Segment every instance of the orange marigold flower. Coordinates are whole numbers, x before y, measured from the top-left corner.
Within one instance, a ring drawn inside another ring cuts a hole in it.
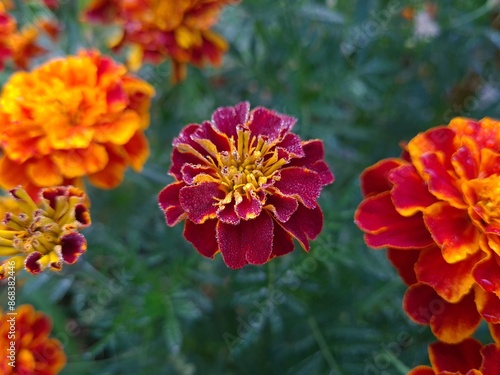
[[[407,375],[496,375],[500,374],[500,345],[491,344],[483,346],[479,341],[469,338],[457,344],[449,344],[438,342],[429,345],[429,356],[432,367],[424,366],[419,366],[410,371]]]
[[[0,143],[3,153],[0,159],[0,185],[7,189],[21,184],[34,196],[41,187],[70,184],[80,186],[82,176],[88,176],[91,183],[101,188],[113,188],[121,182],[127,166],[131,165],[133,169],[140,171],[149,154],[148,143],[144,133],[149,123],[149,106],[154,90],[149,84],[128,74],[125,67],[94,51],[53,60],[30,72],[20,72],[13,74],[3,88],[0,98],[0,117],[2,124]]]
[[[182,81],[186,75],[186,63],[201,67],[208,61],[215,65],[220,65],[223,53],[228,49],[227,43],[221,36],[210,30],[216,22],[223,7],[228,4],[237,2],[233,0],[189,0],[169,1],[147,0],[93,0],[86,11],[86,19],[106,23],[116,23],[123,27],[121,35],[112,42],[114,48],[119,48],[125,44],[131,46],[129,60],[131,67],[136,68],[140,67],[142,61],[158,63],[167,58],[171,58],[173,65],[173,82]]]
[[[361,176],[361,186],[364,197],[355,214],[355,220],[359,228],[365,232],[365,240],[368,245],[375,248],[388,247],[388,257],[398,270],[404,281],[410,285],[404,300],[404,308],[413,320],[422,324],[430,324],[433,333],[442,341],[456,344],[473,333],[483,317],[491,325],[500,325],[500,122],[489,117],[479,121],[463,118],[454,118],[449,125],[436,127],[418,135],[408,143],[401,158],[385,159],[366,169]]]
[[[33,306],[29,305],[21,305],[13,312],[2,312],[0,309],[0,347],[2,351],[0,358],[0,373],[4,375],[57,375],[66,364],[66,356],[64,352],[62,344],[56,339],[49,337],[52,327],[52,323],[49,317],[38,311],[34,310]]]
[[[85,237],[79,233],[80,229],[87,227],[91,224],[90,214],[85,204],[85,194],[80,190],[72,186],[44,188],[41,193],[41,202],[37,205],[22,187],[13,188],[10,192],[12,198],[1,201],[2,205],[0,211],[5,214],[0,226],[0,257],[8,257],[0,267],[0,279],[5,278],[10,271],[18,271],[24,267],[30,273],[37,274],[48,268],[55,271],[61,270],[63,263],[74,264],[86,250],[87,244]]]
[[[324,160],[323,143],[319,140],[302,141],[297,135],[290,132],[296,119],[261,107],[250,110],[249,103],[245,102],[232,107],[223,107],[216,110],[211,121],[188,125],[173,142],[172,164],[169,172],[176,180],[159,193],[159,204],[165,214],[167,225],[172,226],[185,220],[184,236],[202,255],[212,258],[220,251],[227,266],[234,269],[242,267],[247,264],[261,265],[274,257],[289,253],[294,250],[293,237],[297,240],[305,250],[309,251],[309,240],[313,239],[321,232],[323,221],[322,212],[316,201],[320,194],[322,187],[333,182],[333,176]]]

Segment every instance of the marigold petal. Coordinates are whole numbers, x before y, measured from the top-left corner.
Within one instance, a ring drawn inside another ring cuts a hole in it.
[[[458,373],[465,374],[472,369],[478,369],[481,367],[482,359],[480,352],[483,345],[478,341],[472,338],[468,338],[461,342],[456,344],[448,344],[441,342],[435,342],[429,345],[429,356],[433,367],[436,371],[438,373],[446,371],[452,373]]]
[[[494,344],[490,344],[482,348],[481,353],[483,358],[483,362],[481,368],[481,372],[486,375],[491,374],[500,374],[500,346]]]
[[[141,119],[136,111],[129,110],[123,112],[120,117],[111,122],[101,124],[95,127],[94,141],[101,143],[110,143],[118,145],[123,145],[130,141],[130,140],[140,127]]]
[[[196,224],[189,220],[186,220],[183,235],[196,249],[201,254],[210,258],[214,258],[215,254],[219,251],[216,236],[216,230],[217,220],[208,220],[201,224]]]
[[[144,133],[140,132],[136,132],[130,139],[123,147],[124,150],[128,156],[129,161],[132,168],[136,171],[141,171],[143,166],[148,158],[150,154],[148,141]]]
[[[271,142],[281,137],[286,132],[292,128],[296,121],[293,117],[278,113],[263,107],[257,107],[250,114],[250,118],[248,126],[254,136],[264,136]]]
[[[495,324],[500,324],[500,298],[496,294],[487,292],[478,286],[476,289],[476,297],[475,301],[476,303],[477,309],[481,315],[488,323]]]
[[[396,210],[392,202],[389,190],[378,195],[367,197],[358,207],[355,214],[355,222],[360,229],[366,232],[365,236],[365,240],[368,246],[376,248],[386,247],[390,247],[406,249],[415,248],[422,248],[435,243],[429,232],[424,224],[422,214],[416,214],[410,217],[402,217]]]
[[[73,178],[91,174],[102,170],[108,164],[109,158],[105,147],[97,144],[90,144],[88,148],[82,149],[73,149],[65,151],[57,151],[52,154],[52,160],[57,166],[65,178]]]
[[[181,206],[179,200],[179,195],[180,191],[185,185],[182,181],[173,183],[167,186],[159,193],[158,200],[160,208],[163,210],[166,218],[166,222],[169,226],[173,226],[184,219],[187,216]]]
[[[229,137],[236,139],[237,135],[237,126],[246,124],[249,118],[250,106],[250,102],[242,102],[233,107],[222,107],[217,109],[214,113],[212,117],[212,122],[215,126],[221,133],[225,134]]]
[[[243,195],[241,200],[237,199],[234,208],[236,213],[240,218],[244,220],[248,220],[253,219],[260,215],[262,208],[262,204],[258,197],[253,193],[247,195]]]
[[[492,292],[500,296],[500,257],[496,254],[492,253],[476,264],[473,271],[473,276],[475,280],[482,288],[488,292]]]
[[[434,371],[431,367],[425,366],[418,366],[410,371],[407,375],[436,375]]]
[[[440,160],[437,154],[427,153],[420,157],[423,166],[423,170],[422,174],[430,192],[439,199],[447,202],[452,206],[459,208],[465,208],[468,206],[464,203],[462,194],[456,185],[458,184],[456,177],[452,176],[450,170],[445,168],[445,161]]]
[[[287,133],[283,139],[276,144],[276,148],[277,147],[283,148],[286,152],[290,154],[295,158],[302,158],[306,156],[302,146],[302,142],[299,136],[295,134],[291,133]]]
[[[451,206],[445,202],[438,202],[424,209],[424,221],[436,243],[441,247],[444,259],[449,263],[454,263],[465,259],[468,255],[476,253],[479,249],[479,241],[480,237],[478,231],[471,221],[465,210],[461,210]]]
[[[393,185],[391,193],[392,200],[397,211],[404,216],[410,216],[424,209],[437,201],[435,197],[428,191],[427,185],[418,174],[415,168],[412,165],[406,164],[395,168],[388,172],[389,180]]]
[[[36,159],[32,161],[27,163],[26,173],[32,182],[36,185],[41,187],[48,186],[55,186],[63,184],[63,177],[56,164],[52,161],[50,157],[45,157],[40,159]]]
[[[307,208],[301,204],[299,204],[298,208],[287,221],[279,224],[298,241],[304,250],[309,251],[309,240],[315,239],[320,232],[323,226],[323,214],[319,206],[312,209]]]
[[[271,258],[285,255],[293,251],[294,249],[293,237],[279,225],[274,225],[274,231]]]
[[[322,186],[320,179],[317,173],[300,167],[289,167],[281,170],[280,173],[281,177],[280,180],[275,182],[274,187],[276,188],[284,195],[299,199],[302,204],[309,208],[314,208],[316,204],[316,201],[320,194]]]
[[[389,260],[396,269],[399,275],[402,279],[407,285],[411,285],[417,283],[416,275],[414,269],[415,264],[417,261],[422,250],[410,250],[406,249],[404,250],[392,248],[387,248],[387,256]]]
[[[451,169],[451,158],[456,149],[454,144],[455,136],[455,132],[450,127],[438,126],[417,135],[409,142],[406,148],[411,158],[411,160],[421,175],[424,171],[424,166],[421,157],[425,155],[439,154],[440,164],[444,165],[446,171]]]
[[[64,261],[69,264],[74,264],[82,254],[86,251],[87,247],[87,242],[84,236],[77,232],[72,232],[61,237],[61,256]]]
[[[228,135],[221,133],[210,121],[206,121],[201,124],[192,137],[196,142],[200,143],[200,141],[207,140],[215,146],[215,151],[216,153],[224,151],[229,152],[230,150],[230,145]]]
[[[459,177],[469,180],[475,178],[478,174],[478,160],[474,156],[469,147],[462,146],[452,155],[452,162],[454,169]]]
[[[110,189],[116,187],[122,182],[127,166],[127,161],[122,149],[117,146],[113,147],[110,145],[107,149],[108,161],[104,168],[94,173],[88,175],[89,179],[92,184],[102,189]]]
[[[411,319],[416,322],[422,324],[429,324],[434,335],[441,341],[448,343],[457,343],[470,336],[474,333],[481,321],[481,317],[477,311],[474,301],[474,294],[472,291],[457,303],[448,303],[443,299],[429,286],[421,283],[417,283],[409,287],[405,294],[403,302],[403,307]]]
[[[200,224],[208,219],[212,219],[216,217],[217,206],[215,204],[217,199],[223,199],[225,195],[224,191],[222,191],[217,183],[207,182],[208,183],[203,183],[193,186],[186,186],[180,189],[179,196],[179,201],[181,206],[188,216],[188,218],[196,224]]]
[[[43,270],[41,266],[38,262],[43,256],[40,252],[34,251],[27,256],[25,262],[25,267],[27,271],[33,274],[38,274]]]
[[[217,237],[219,245],[224,261],[228,267],[235,269],[240,268],[248,263],[258,265],[266,263],[269,259],[272,253],[273,233],[273,221],[266,212],[254,219],[246,221],[241,221],[239,225],[231,225],[220,222],[217,225]]]
[[[27,176],[26,170],[28,165],[27,163],[19,164],[9,159],[4,155],[0,158],[0,185],[5,189],[9,189],[19,185],[26,187],[30,182],[29,178]]]
[[[186,184],[190,185],[195,183],[208,182],[216,182],[218,177],[212,166],[206,166],[198,164],[196,165],[185,163],[181,169],[182,179]]]
[[[272,212],[277,220],[281,222],[287,222],[291,216],[297,209],[299,205],[296,199],[282,195],[277,192],[267,197],[266,205],[264,208]]]
[[[438,247],[432,247],[422,251],[420,256],[415,266],[415,270],[418,281],[425,283],[430,286],[446,301],[454,304],[470,291],[475,282],[472,274],[472,270],[485,254],[479,252],[461,261],[451,264],[447,263],[443,257]]]
[[[232,199],[230,203],[220,206],[217,212],[217,217],[223,222],[227,224],[237,225],[240,221],[240,217],[238,215],[235,210],[235,201],[233,200]]]
[[[360,184],[362,193],[366,197],[391,190],[393,186],[389,179],[389,173],[396,168],[402,165],[406,165],[403,160],[394,158],[382,160],[371,166],[366,168],[362,173],[360,177]]]

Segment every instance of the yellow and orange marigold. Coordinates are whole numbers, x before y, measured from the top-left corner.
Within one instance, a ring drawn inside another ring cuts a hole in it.
[[[23,268],[33,274],[37,274],[47,269],[57,271],[61,270],[63,264],[74,264],[86,250],[87,244],[85,237],[78,231],[91,225],[90,213],[85,205],[85,194],[80,190],[71,186],[46,188],[41,191],[41,202],[37,205],[30,197],[25,190],[20,187],[10,190],[11,198],[4,197],[0,202],[0,213],[4,215],[0,227],[0,257],[5,259],[0,266],[0,279],[14,273]]]
[[[49,337],[52,327],[51,319],[42,313],[37,311],[30,305],[21,305],[15,311],[3,312],[0,309],[0,347],[2,351],[0,358],[0,374],[5,375],[57,375],[66,364],[66,356],[64,352],[62,344],[56,339]]]
[[[355,214],[355,222],[365,233],[366,244],[375,248],[387,247],[389,258],[398,270],[403,279],[409,286],[404,299],[404,308],[413,320],[422,324],[429,324],[434,334],[442,341],[449,343],[457,343],[469,336],[475,331],[482,318],[489,323],[494,336],[498,337],[500,317],[500,121],[488,118],[479,121],[463,118],[455,118],[446,126],[436,127],[418,135],[407,144],[401,158],[385,159],[366,169],[361,176],[361,186],[364,197]]]
[[[181,0],[177,1],[139,0],[93,0],[86,11],[86,18],[92,21],[98,21],[107,24],[119,24],[122,28],[121,35],[112,43],[114,48],[119,48],[125,45],[130,45],[129,61],[131,67],[138,68],[142,61],[157,63],[170,58],[173,65],[173,81],[178,82],[186,77],[186,63],[201,67],[207,62],[216,65],[220,64],[223,53],[228,49],[227,42],[219,35],[211,30],[213,26],[218,20],[220,12],[225,5],[237,2],[233,0]]]
[[[154,90],[148,83],[128,74],[125,67],[94,51],[84,51],[77,55],[52,60],[32,71],[15,73],[4,86],[0,98],[0,146],[2,153],[0,160],[0,186],[6,189],[22,184],[34,198],[42,187],[61,185],[82,185],[81,177],[88,176],[91,183],[101,188],[113,188],[122,181],[127,166],[140,171],[149,154],[148,143],[143,131],[149,126],[149,106]]]
[[[446,344],[439,341],[429,345],[429,355],[432,367],[426,366],[419,366],[410,371],[407,375],[496,375],[500,374],[500,346],[497,344],[491,344],[483,346],[479,341],[469,338],[457,344]]]
[[[220,251],[227,266],[234,269],[243,267],[247,264],[261,265],[274,257],[284,255],[294,250],[294,237],[305,250],[309,251],[309,240],[313,239],[320,233],[323,223],[323,215],[317,201],[323,186],[333,182],[333,176],[324,160],[323,143],[319,140],[303,141],[291,131],[296,119],[261,107],[250,110],[249,103],[245,102],[232,107],[222,107],[215,111],[211,121],[188,125],[173,142],[172,164],[169,172],[176,181],[164,188],[159,195],[159,204],[165,215],[167,224],[172,226],[185,220],[184,235],[202,255],[212,258]]]

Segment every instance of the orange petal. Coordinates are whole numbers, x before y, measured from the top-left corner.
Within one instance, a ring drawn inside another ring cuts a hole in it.
[[[94,141],[101,143],[110,143],[118,145],[123,145],[128,142],[140,127],[141,120],[138,114],[133,111],[125,111],[120,117],[111,122],[99,125],[95,127]]]
[[[33,183],[38,186],[43,187],[61,185],[63,182],[63,177],[61,173],[57,167],[52,161],[49,156],[44,158],[36,160],[36,159],[28,163],[27,173]]]
[[[463,342],[456,344],[448,344],[441,342],[434,342],[429,347],[429,355],[432,366],[438,373],[444,372],[466,374],[469,370],[481,368],[482,358],[480,351],[483,345],[478,341],[471,338],[466,338]]]
[[[82,149],[75,149],[64,151],[54,152],[52,155],[52,159],[65,178],[72,178],[88,175],[103,170],[108,163],[109,159],[108,154],[104,146],[96,144],[90,144],[88,148]]]

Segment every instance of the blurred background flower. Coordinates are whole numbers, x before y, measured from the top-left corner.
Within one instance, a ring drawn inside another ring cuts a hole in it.
[[[34,309],[32,305],[25,304],[20,306],[14,311],[7,312],[0,310],[0,346],[3,352],[0,358],[0,369],[2,374],[7,375],[57,375],[65,365],[67,359],[60,341],[49,337],[52,327],[52,323],[50,318],[41,312]],[[11,330],[12,325],[11,322],[13,318],[15,322],[15,330]],[[13,348],[11,343],[14,343]]]

